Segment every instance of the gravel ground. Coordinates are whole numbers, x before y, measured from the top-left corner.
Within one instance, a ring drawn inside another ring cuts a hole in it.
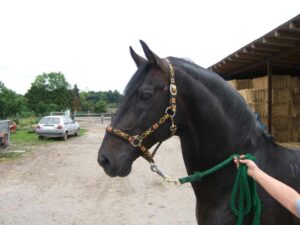
[[[189,184],[178,187],[170,185],[167,189],[162,183],[160,177],[151,172],[148,164],[144,159],[140,158],[134,163],[132,173],[126,178],[111,178],[107,176],[97,163],[97,153],[104,135],[104,125],[90,121],[80,121],[81,126],[89,130],[83,137],[72,137],[66,142],[58,140],[57,142],[31,147],[30,153],[14,161],[0,163],[0,224],[11,225],[27,225],[74,224],[127,225],[163,225],[167,224],[178,225],[191,225],[196,224],[195,213],[195,201],[192,189]],[[183,162],[178,138],[174,137],[163,144],[157,153],[156,160],[160,168],[171,176],[184,176],[186,173]]]

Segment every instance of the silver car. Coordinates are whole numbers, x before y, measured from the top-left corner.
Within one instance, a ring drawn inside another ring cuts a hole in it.
[[[41,139],[45,137],[61,137],[65,140],[67,140],[68,136],[73,135],[78,136],[80,128],[78,123],[74,121],[74,120],[67,116],[46,116],[41,119],[38,123],[36,127],[36,132],[39,138]]]

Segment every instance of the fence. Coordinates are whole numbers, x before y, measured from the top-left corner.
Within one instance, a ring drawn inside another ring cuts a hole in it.
[[[93,121],[100,122],[101,124],[110,123],[114,115],[113,113],[100,113],[82,112],[75,112],[74,115],[74,119],[79,120],[92,120],[93,117]]]
[[[50,115],[53,116],[70,116],[71,115],[70,110],[65,110],[67,111],[54,112],[50,112]]]
[[[114,113],[95,113],[87,111],[88,112],[79,112],[75,111],[73,115],[69,115],[71,114],[70,111],[62,111],[60,112],[52,112],[49,114],[53,116],[58,115],[68,115],[73,117],[74,119],[79,120],[86,121],[90,119],[88,118],[94,118],[93,121],[98,122],[102,123],[100,124],[110,123],[114,115]],[[87,119],[82,119],[85,118]]]

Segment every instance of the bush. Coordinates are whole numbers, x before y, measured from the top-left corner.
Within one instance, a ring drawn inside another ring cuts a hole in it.
[[[25,127],[30,127],[35,124],[39,121],[39,118],[35,116],[24,117],[20,117],[18,116],[16,117],[10,117],[9,119],[12,121],[16,122],[18,126],[18,129]]]
[[[36,114],[32,111],[23,111],[20,113],[20,117],[24,118],[29,117],[34,117],[35,115]]]
[[[33,126],[31,125],[37,124],[37,123],[39,119],[37,117],[33,116],[32,117],[20,118],[19,121],[19,125],[20,127],[24,127]]]
[[[107,105],[105,101],[98,101],[95,105],[94,111],[98,113],[103,113],[107,112]]]

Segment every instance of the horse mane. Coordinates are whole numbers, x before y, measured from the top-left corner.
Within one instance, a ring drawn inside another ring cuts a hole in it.
[[[250,108],[241,95],[219,75],[212,71],[206,69],[196,64],[192,61],[184,58],[168,57],[168,58],[175,68],[179,68],[183,70],[194,79],[200,82],[210,90],[220,97],[221,95],[223,99],[228,99],[225,101],[220,101],[224,108],[226,108],[228,115],[234,118],[239,118],[240,123],[247,127],[251,128],[252,132],[249,131],[248,136],[260,134],[259,136],[264,136],[267,140],[271,140],[270,136],[261,128],[259,123],[255,117],[254,112]],[[213,116],[213,114],[210,115]]]
[[[183,70],[190,76],[194,79],[206,86],[208,90],[219,96],[223,98],[227,99],[227,101],[219,101],[227,111],[227,114],[233,118],[237,118],[236,122],[240,123],[245,127],[250,128],[247,133],[247,136],[257,135],[259,133],[268,139],[270,139],[268,134],[263,130],[260,127],[259,123],[256,119],[253,111],[249,107],[246,103],[242,96],[232,87],[220,76],[218,74],[208,70],[194,63],[193,61],[185,59],[173,57],[168,57],[173,66],[179,68]],[[138,69],[132,77],[126,86],[124,90],[122,100],[117,114],[114,120],[118,120],[119,115],[122,115],[124,111],[126,111],[130,105],[127,101],[133,96],[144,81],[145,78],[150,67],[150,63],[143,63]],[[210,116],[214,116],[212,112]]]

